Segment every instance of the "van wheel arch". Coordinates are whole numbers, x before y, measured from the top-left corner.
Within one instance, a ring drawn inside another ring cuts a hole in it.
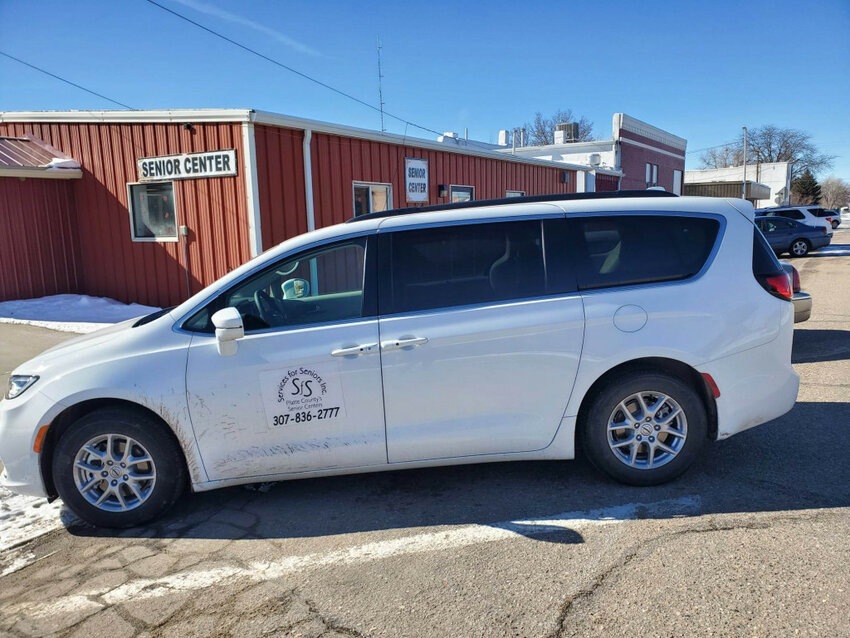
[[[76,422],[83,417],[93,412],[104,408],[119,409],[138,413],[154,420],[160,424],[165,432],[170,436],[179,450],[188,477],[188,466],[185,455],[185,451],[173,429],[161,416],[152,410],[140,404],[128,400],[113,398],[104,398],[87,400],[69,407],[59,414],[49,425],[40,456],[39,465],[46,492],[50,502],[59,496],[53,479],[52,460],[57,443],[65,432]]]
[[[624,362],[615,366],[604,373],[592,384],[582,399],[579,409],[577,421],[577,433],[584,427],[587,420],[587,411],[594,398],[602,389],[623,376],[638,371],[653,373],[663,372],[684,380],[693,389],[697,392],[705,406],[708,423],[708,435],[710,439],[716,440],[718,431],[717,408],[714,396],[701,374],[690,365],[674,359],[659,357],[645,357]],[[581,437],[576,435],[576,445],[580,443]]]

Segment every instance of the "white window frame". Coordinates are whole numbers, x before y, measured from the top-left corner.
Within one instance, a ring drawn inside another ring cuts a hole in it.
[[[455,184],[449,184],[449,202],[451,203],[453,202],[452,197],[453,190],[456,188],[466,188],[471,189],[471,198],[469,201],[476,201],[475,191],[475,187],[471,185]]]
[[[177,190],[174,186],[174,180],[165,180],[161,181],[135,182],[127,183],[127,193],[128,201],[127,206],[132,242],[143,242],[176,243],[180,241],[180,227],[178,213],[179,206],[178,201]],[[159,184],[170,183],[172,187],[174,206],[175,228],[175,232],[174,236],[137,237],[134,221],[132,187],[141,185],[146,186]]]
[[[505,198],[514,197],[522,197],[526,196],[526,191],[522,190],[511,190],[509,189],[505,191]]]
[[[351,190],[353,209],[354,205],[356,192],[356,187],[361,187],[382,186],[387,187],[388,210],[394,209],[393,192],[392,183],[372,182],[360,181],[354,180],[352,183],[352,192]],[[369,190],[369,212],[375,212],[373,209],[371,187]]]

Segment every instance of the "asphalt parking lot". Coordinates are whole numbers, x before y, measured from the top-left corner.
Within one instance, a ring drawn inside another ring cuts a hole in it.
[[[113,533],[77,526],[56,530],[11,552],[33,554],[34,562],[0,579],[0,634],[91,636],[394,636],[777,635],[850,635],[850,462],[850,229],[838,229],[829,252],[795,260],[805,289],[815,297],[812,318],[796,328],[793,361],[802,381],[797,406],[785,417],[707,447],[696,467],[674,483],[654,488],[624,488],[599,475],[584,461],[499,464],[373,474],[234,488],[185,497],[168,516],[149,527]],[[69,335],[29,327],[0,325],[0,376],[19,362]]]

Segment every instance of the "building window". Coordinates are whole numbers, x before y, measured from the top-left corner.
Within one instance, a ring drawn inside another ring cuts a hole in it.
[[[133,241],[178,241],[178,237],[173,182],[158,182],[145,184],[128,184],[128,195],[131,229],[131,236]]]
[[[474,186],[454,185],[450,185],[450,201],[453,203],[469,202],[475,199],[474,194]]]
[[[525,191],[517,190],[506,190],[505,196],[506,198],[517,197],[523,197],[527,194],[526,193]]]
[[[392,208],[392,188],[391,184],[381,183],[353,182],[353,191],[354,215],[357,216],[375,212],[380,212],[388,210]]]
[[[646,163],[646,188],[652,187],[658,185],[658,165],[649,163]]]

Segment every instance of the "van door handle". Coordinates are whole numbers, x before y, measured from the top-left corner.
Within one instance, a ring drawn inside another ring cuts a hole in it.
[[[370,344],[366,344],[358,345],[336,349],[331,351],[331,355],[336,357],[357,356],[377,352],[378,344],[376,343],[372,343]]]
[[[393,340],[381,341],[381,349],[385,351],[390,350],[402,349],[402,348],[418,346],[422,345],[428,342],[428,339],[424,337],[413,337],[409,338],[402,338]]]

